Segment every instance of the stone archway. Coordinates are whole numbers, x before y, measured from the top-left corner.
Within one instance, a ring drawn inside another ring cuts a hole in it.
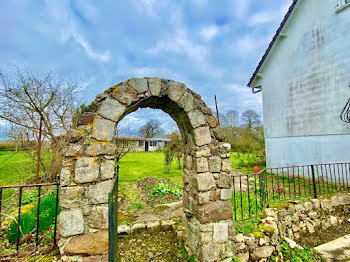
[[[233,257],[233,246],[232,239],[234,232],[232,218],[232,210],[230,200],[232,193],[231,165],[229,157],[230,145],[219,141],[216,135],[217,123],[210,110],[202,100],[200,96],[187,88],[184,84],[168,80],[156,78],[133,78],[108,89],[103,93],[97,96],[89,107],[89,113],[85,113],[79,120],[78,127],[69,134],[70,143],[67,148],[60,179],[61,183],[60,198],[60,203],[63,209],[59,216],[60,249],[62,254],[68,256],[84,255],[82,251],[69,248],[69,243],[90,239],[90,241],[107,241],[99,235],[99,231],[108,229],[108,194],[113,184],[115,155],[115,148],[110,142],[114,137],[117,123],[126,115],[140,108],[148,107],[162,110],[170,115],[177,123],[186,145],[184,160],[183,180],[184,184],[183,197],[183,223],[185,227],[186,243],[190,253],[196,257],[198,261],[221,261]],[[100,251],[96,248],[96,255]]]

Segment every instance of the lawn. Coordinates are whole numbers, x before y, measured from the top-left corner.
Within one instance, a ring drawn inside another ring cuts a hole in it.
[[[29,182],[33,182],[35,174],[35,163],[30,156],[31,152],[17,151],[0,151],[0,185],[10,185],[23,184]],[[47,159],[46,155],[50,152],[44,152],[43,157]]]

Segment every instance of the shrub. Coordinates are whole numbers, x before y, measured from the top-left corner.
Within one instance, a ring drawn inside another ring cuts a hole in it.
[[[40,233],[50,228],[50,226],[54,223],[55,219],[56,205],[56,192],[52,192],[42,197],[40,204],[39,221],[39,233]],[[19,238],[23,237],[22,236],[32,232],[36,229],[37,216],[38,209],[36,205],[30,212],[21,215],[20,227],[21,229],[19,234]],[[17,224],[14,220],[11,224],[9,229],[7,233],[7,237],[10,242],[17,242]],[[58,211],[59,214],[61,208],[59,206]]]
[[[152,188],[151,195],[153,196],[162,198],[166,196],[167,195],[172,195],[176,197],[181,197],[182,195],[182,194],[181,190],[177,187],[170,186],[169,184],[162,182],[160,182]]]

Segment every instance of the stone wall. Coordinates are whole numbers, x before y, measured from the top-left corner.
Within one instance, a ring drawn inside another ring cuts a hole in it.
[[[244,236],[241,234],[237,234],[234,239],[235,243],[235,248],[237,252],[236,256],[243,262],[248,261],[264,261],[273,254],[283,261],[280,249],[280,244],[283,238],[293,248],[300,247],[297,243],[301,233],[307,233],[311,234],[322,228],[328,228],[331,226],[336,226],[349,219],[350,209],[350,194],[338,194],[328,199],[313,199],[309,201],[291,203],[287,206],[282,208],[271,208],[265,209],[265,218],[261,220],[257,232]]]
[[[59,216],[59,234],[61,238],[59,242],[60,250],[64,260],[72,259],[78,261],[91,254],[86,250],[94,250],[94,256],[107,252],[106,234],[108,227],[108,195],[114,183],[115,146],[111,142],[115,134],[117,124],[124,116],[141,108],[147,107],[160,109],[169,114],[177,123],[185,143],[184,169],[183,178],[184,185],[183,192],[183,204],[184,208],[183,221],[185,228],[185,241],[190,254],[195,256],[198,261],[223,261],[232,257],[233,253],[232,239],[233,235],[232,210],[230,200],[232,193],[231,162],[229,158],[230,145],[223,143],[217,135],[218,128],[216,120],[199,95],[191,91],[183,84],[168,80],[156,78],[133,78],[108,89],[102,94],[98,95],[89,107],[89,112],[85,113],[79,120],[78,127],[70,132],[69,137],[70,144],[67,146],[61,174],[60,203],[63,209]],[[82,249],[73,248],[75,244],[83,242],[86,246]],[[103,247],[98,243],[104,243]]]

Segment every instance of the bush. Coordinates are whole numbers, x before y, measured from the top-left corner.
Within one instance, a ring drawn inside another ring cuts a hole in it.
[[[53,224],[55,220],[56,206],[56,192],[52,192],[42,197],[40,204],[39,225],[39,233],[49,229],[52,224]],[[19,234],[19,238],[34,231],[36,228],[37,216],[38,209],[36,205],[29,213],[23,214],[21,216],[20,226],[21,230]],[[9,229],[7,233],[7,237],[9,241],[13,243],[17,241],[17,224],[14,220],[11,224]],[[58,213],[59,213],[61,208],[59,206]]]
[[[166,183],[162,182],[161,182],[152,188],[151,194],[152,196],[162,198],[166,196],[167,195],[172,195],[176,197],[181,197],[182,195],[182,194],[181,190],[177,187],[173,187]]]

